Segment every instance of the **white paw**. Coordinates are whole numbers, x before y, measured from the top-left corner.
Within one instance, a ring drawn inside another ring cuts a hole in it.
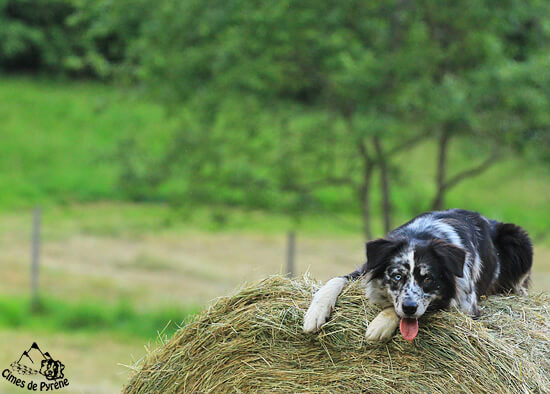
[[[304,319],[303,330],[304,332],[309,333],[315,332],[319,330],[323,324],[327,321],[330,315],[332,309],[332,305],[328,304],[312,303],[305,315]]]
[[[339,295],[344,287],[347,283],[347,279],[343,278],[333,278],[324,285],[314,296],[311,304],[306,313],[304,318],[303,331],[307,333],[317,332],[328,319]]]
[[[367,328],[366,333],[366,341],[380,341],[384,342],[389,341],[392,337],[397,327],[399,322],[399,318],[397,317],[393,308],[388,308],[379,313],[379,315],[371,321]]]

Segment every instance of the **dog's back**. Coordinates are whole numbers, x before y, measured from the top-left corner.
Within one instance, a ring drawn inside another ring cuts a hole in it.
[[[522,295],[528,287],[533,257],[533,250],[531,241],[525,230],[515,224],[499,222],[495,220],[488,219],[476,212],[459,209],[449,209],[451,210],[428,212],[418,216],[391,232],[388,236],[397,238],[404,237],[421,242],[433,238],[439,238],[465,249],[469,254],[470,258],[465,267],[467,277],[474,282],[478,297],[482,295],[497,293],[504,293],[513,291]]]

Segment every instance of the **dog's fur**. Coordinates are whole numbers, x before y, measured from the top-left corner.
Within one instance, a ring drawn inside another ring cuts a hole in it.
[[[327,320],[338,296],[350,280],[361,278],[365,281],[366,295],[370,302],[378,304],[385,309],[369,324],[366,335],[368,340],[388,340],[393,334],[401,318],[420,318],[423,314],[454,306],[475,317],[479,315],[477,303],[481,295],[510,292],[525,294],[528,286],[533,254],[532,244],[526,232],[518,226],[488,219],[477,213],[453,208],[452,210],[425,213],[392,231],[384,238],[366,243],[367,262],[358,270],[345,276],[331,279],[316,293],[304,319],[304,332],[316,332]]]

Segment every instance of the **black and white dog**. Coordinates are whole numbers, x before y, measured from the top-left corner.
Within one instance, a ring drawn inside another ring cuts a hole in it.
[[[378,304],[385,309],[367,326],[366,339],[385,341],[391,338],[398,325],[404,338],[412,341],[418,333],[418,319],[425,314],[453,306],[475,317],[479,315],[477,303],[480,296],[513,291],[524,295],[528,285],[533,255],[532,244],[526,232],[518,226],[488,219],[477,213],[453,208],[452,210],[424,213],[389,233],[385,238],[366,243],[367,262],[359,269],[348,275],[331,279],[315,295],[304,319],[303,331],[315,332],[327,321],[339,295],[349,280],[363,278],[366,288],[366,296],[370,302]]]

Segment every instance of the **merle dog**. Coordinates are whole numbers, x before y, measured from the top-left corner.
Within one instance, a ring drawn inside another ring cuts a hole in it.
[[[374,240],[366,244],[367,262],[359,269],[348,275],[331,279],[316,293],[304,319],[304,332],[315,332],[327,321],[339,295],[350,279],[364,278],[367,300],[384,308],[368,326],[366,334],[367,340],[389,340],[399,324],[404,339],[413,340],[418,333],[418,321],[424,314],[454,306],[475,317],[479,315],[477,302],[482,295],[510,292],[525,294],[528,285],[533,255],[532,244],[526,232],[518,226],[488,219],[477,213],[464,210],[454,209],[445,211],[429,212],[420,215],[389,233],[385,238]]]

